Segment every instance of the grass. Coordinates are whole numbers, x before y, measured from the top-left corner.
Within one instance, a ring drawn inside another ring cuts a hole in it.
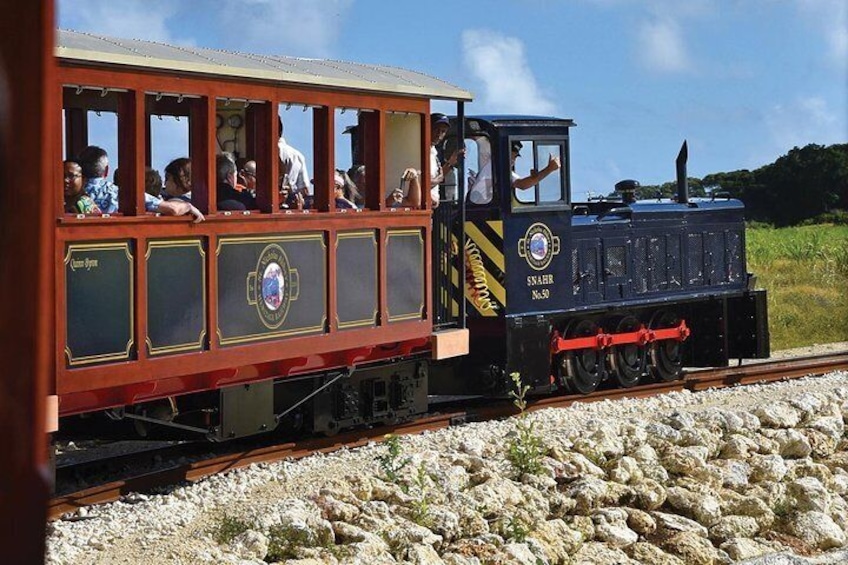
[[[823,343],[848,341],[848,226],[816,225],[776,229],[765,227],[747,228],[747,243],[748,270],[757,274],[758,286],[768,289],[769,324],[772,351]]]

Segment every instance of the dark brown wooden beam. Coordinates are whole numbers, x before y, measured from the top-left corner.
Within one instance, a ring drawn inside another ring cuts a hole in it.
[[[0,465],[0,545],[5,563],[43,563],[48,488],[46,417],[46,397],[54,391],[54,280],[53,255],[56,193],[63,184],[59,144],[49,141],[61,139],[60,120],[54,118],[60,107],[53,60],[55,11],[52,0],[41,2],[18,2],[0,21],[0,192],[0,290],[7,299],[0,301],[0,425],[5,437]],[[27,182],[20,182],[20,171],[26,171]]]

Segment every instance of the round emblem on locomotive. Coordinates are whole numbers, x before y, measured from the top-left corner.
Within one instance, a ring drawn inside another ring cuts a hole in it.
[[[548,235],[544,233],[538,232],[530,236],[529,247],[530,256],[536,261],[542,262],[548,257],[549,247],[550,245]]]
[[[288,259],[284,251],[279,245],[271,244],[264,248],[259,258],[255,272],[250,274],[248,278],[249,293],[255,298],[249,302],[256,305],[258,314],[264,325],[270,329],[275,329],[282,325],[285,320],[291,301],[297,297],[293,295],[293,287],[297,287],[296,272],[290,268]]]
[[[527,230],[524,237],[519,240],[518,245],[518,254],[525,259],[530,267],[536,270],[543,270],[547,268],[551,262],[554,256],[558,254],[560,250],[560,241],[558,236],[553,235],[548,226],[542,223],[534,223]]]

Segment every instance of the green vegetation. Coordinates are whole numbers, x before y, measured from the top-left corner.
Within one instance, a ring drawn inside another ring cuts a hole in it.
[[[742,200],[746,207],[746,218],[782,227],[810,223],[830,223],[846,225],[848,221],[848,143],[826,146],[810,144],[802,148],[795,147],[772,163],[751,171],[742,170],[709,174],[701,179],[690,177],[688,181],[691,196],[702,196],[709,193],[718,195],[723,193]],[[668,198],[676,193],[676,183],[672,181],[659,185],[643,185],[637,192],[637,199],[651,199],[660,196]]]
[[[223,515],[220,520],[213,528],[212,533],[213,537],[218,544],[225,545],[230,543],[238,536],[250,529],[250,525],[245,521],[239,518],[228,515]]]
[[[402,457],[402,447],[398,436],[391,434],[386,434],[384,444],[386,447],[386,452],[376,458],[381,470],[381,478],[386,481],[396,484],[400,484],[400,475],[403,470],[410,462],[412,458],[406,457]],[[401,485],[405,493],[406,489]]]
[[[748,270],[757,274],[758,286],[768,289],[769,324],[772,351],[820,343],[848,341],[848,225],[818,225],[776,229],[750,226],[747,231],[747,248]]]
[[[512,373],[510,376],[515,386],[515,390],[509,392],[513,400],[513,404],[519,409],[520,413],[516,421],[516,436],[510,439],[507,445],[507,458],[513,466],[519,476],[526,474],[539,474],[542,470],[541,459],[545,452],[545,448],[541,440],[535,432],[533,422],[528,422],[526,410],[527,403],[525,397],[530,387],[522,383],[519,373]]]
[[[412,493],[415,497],[411,503],[411,517],[414,522],[425,527],[429,525],[430,521],[430,510],[428,497],[429,485],[429,477],[423,463],[418,466],[416,475],[412,482]]]

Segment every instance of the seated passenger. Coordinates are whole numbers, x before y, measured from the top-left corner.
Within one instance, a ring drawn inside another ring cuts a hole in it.
[[[217,186],[217,209],[225,211],[229,210],[233,211],[253,209],[257,208],[256,199],[247,192],[240,192],[235,189],[237,178],[237,168],[234,160],[229,153],[223,153],[216,156]]]
[[[346,199],[355,204],[356,208],[361,208],[364,206],[365,202],[364,196],[360,192],[357,186],[345,170],[337,169],[336,173],[342,177],[344,184],[344,194]]]
[[[297,209],[301,210],[306,209],[306,202],[301,191],[292,191],[290,186],[287,183],[285,175],[282,175],[280,179],[279,191],[280,199],[280,209],[285,209],[290,210]]]
[[[64,192],[64,209],[66,213],[85,214],[101,214],[100,210],[90,196],[84,191],[82,170],[80,166],[76,161],[68,160],[63,162],[64,172],[63,182]]]
[[[510,160],[511,168],[512,187],[521,190],[525,190],[533,187],[549,175],[561,167],[560,158],[552,154],[549,155],[549,161],[545,168],[540,171],[530,170],[530,174],[525,177],[520,177],[514,170],[515,161],[520,155],[520,151],[524,145],[519,141],[513,141],[511,148],[511,156]]]
[[[401,178],[401,183],[399,187],[393,190],[387,198],[385,203],[387,207],[392,208],[406,207],[413,208],[421,208],[421,196],[420,173],[416,169],[408,168],[404,172]],[[404,193],[403,186],[404,182],[409,182],[409,188],[408,192]]]
[[[364,205],[365,199],[366,184],[365,165],[358,165],[351,168],[347,173],[347,175],[353,185],[356,187],[356,191],[362,200],[361,204]],[[357,199],[354,199],[355,202],[360,203]]]
[[[190,158],[182,158],[174,160],[166,166],[166,181],[165,188],[161,188],[161,178],[154,169],[148,168],[146,175],[147,182],[145,194],[145,207],[147,211],[169,216],[178,216],[190,214],[194,217],[194,224],[205,220],[204,215],[190,202],[191,180]],[[159,181],[149,182],[148,176],[152,172]],[[160,189],[156,195],[150,193],[158,182]]]
[[[162,178],[158,171],[150,167],[146,167],[145,174],[145,192],[152,196],[159,197],[163,190],[163,185]]]
[[[171,161],[165,168],[165,182],[164,189],[159,196],[165,200],[179,199],[187,202],[191,202],[191,159],[183,157]]]
[[[357,207],[354,203],[345,196],[345,181],[341,174],[337,171],[334,176],[334,187],[335,207],[338,209],[356,209]]]
[[[118,186],[107,180],[109,169],[108,153],[103,149],[96,146],[87,146],[80,154],[77,160],[81,168],[85,183],[85,191],[92,199],[102,212],[110,214],[118,211]]]
[[[241,181],[242,191],[246,190],[251,195],[255,197],[256,193],[256,162],[252,160],[245,162],[245,163],[239,174],[239,180]]]

